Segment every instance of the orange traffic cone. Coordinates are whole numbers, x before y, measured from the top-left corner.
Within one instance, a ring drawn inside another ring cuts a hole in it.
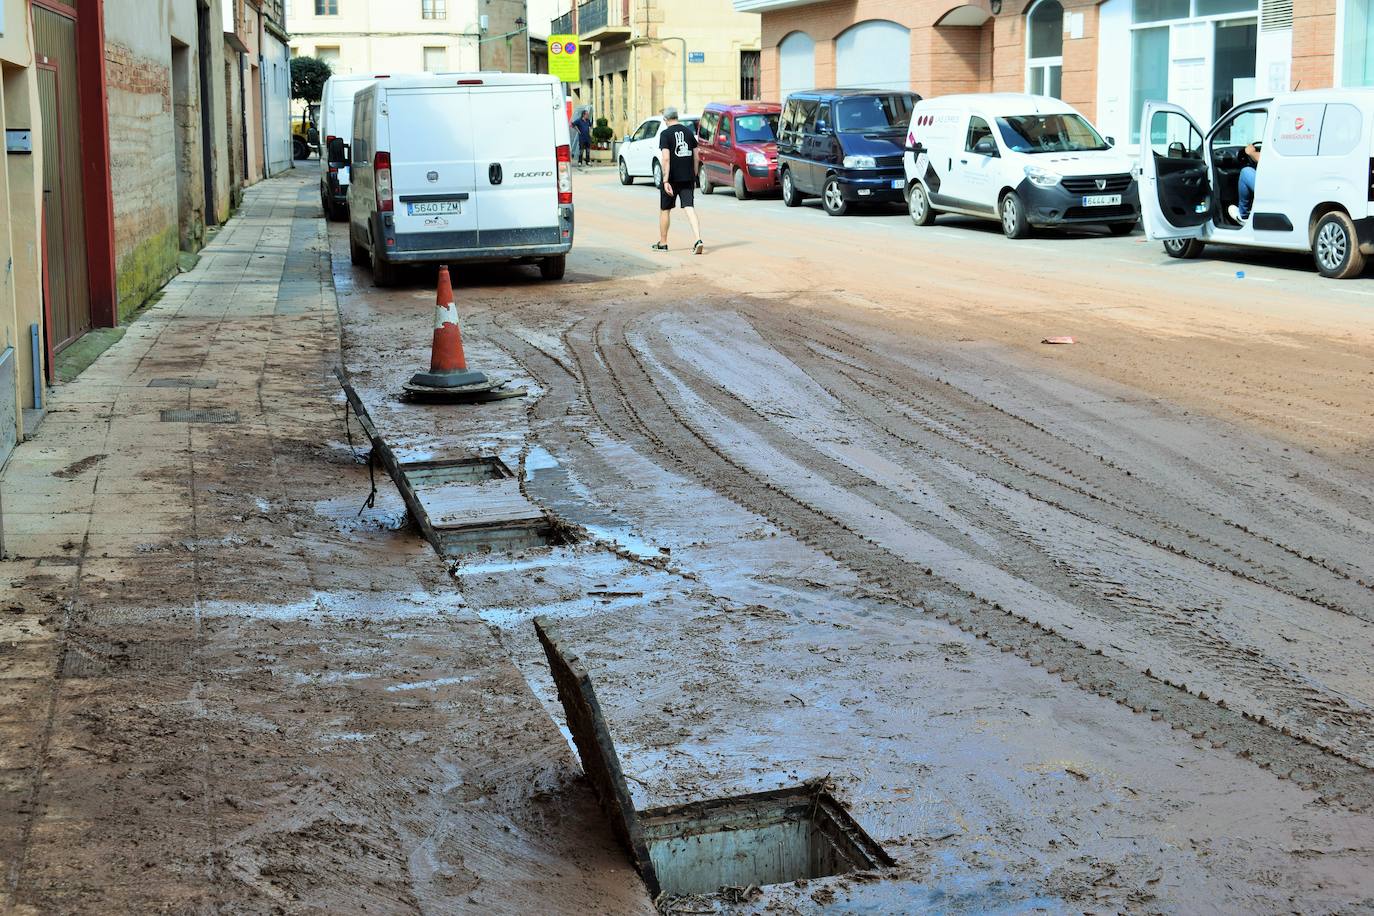
[[[439,268],[430,371],[414,374],[409,386],[436,389],[471,388],[491,385],[485,373],[468,370],[448,267],[444,265]]]

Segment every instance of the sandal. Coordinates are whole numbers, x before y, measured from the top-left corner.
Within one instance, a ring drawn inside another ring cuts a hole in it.
[[[652,250],[661,251],[669,251],[669,246],[665,244],[660,243],[656,243],[651,246]]]

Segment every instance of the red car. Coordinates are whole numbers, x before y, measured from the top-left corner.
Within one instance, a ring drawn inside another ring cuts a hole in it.
[[[698,180],[702,193],[710,193],[715,186],[733,187],[737,198],[743,200],[754,194],[778,191],[777,153],[776,134],[781,107],[777,102],[711,102],[704,109],[697,126],[701,165]]]

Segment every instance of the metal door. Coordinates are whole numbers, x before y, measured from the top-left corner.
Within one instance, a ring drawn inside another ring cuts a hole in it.
[[[81,168],[82,159],[76,75],[76,21],[44,8],[33,7],[34,42],[38,63],[38,83],[43,145],[42,151],[44,240],[48,290],[46,307],[50,345],[55,352],[87,331],[92,325]]]

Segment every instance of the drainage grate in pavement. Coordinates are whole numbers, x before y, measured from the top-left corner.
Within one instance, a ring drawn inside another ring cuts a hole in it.
[[[534,620],[583,769],[615,831],[646,883],[652,897],[713,893],[725,887],[760,886],[892,866],[894,862],[827,790],[823,780],[777,790],[636,811],[613,742],[590,679],[577,656],[564,651],[542,615]]]
[[[212,389],[217,387],[218,379],[155,378],[146,385],[151,388],[183,388]]]
[[[165,675],[188,671],[194,646],[190,640],[172,640],[122,643],[94,640],[84,640],[68,644],[60,674],[60,678],[67,679],[137,675]]]
[[[161,422],[212,423],[231,424],[240,422],[238,411],[215,409],[167,409],[161,411]]]
[[[493,551],[508,551],[563,543],[563,539],[549,516],[523,494],[512,472],[499,458],[483,456],[475,458],[413,463],[400,466],[424,517],[420,527],[433,533],[432,541],[439,552],[447,556]]]

